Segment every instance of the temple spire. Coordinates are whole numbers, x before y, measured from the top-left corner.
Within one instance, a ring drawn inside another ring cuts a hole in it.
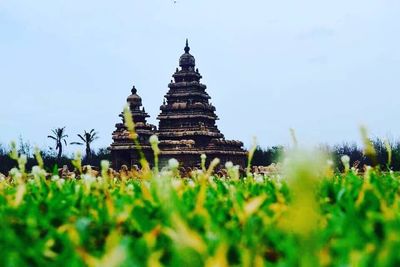
[[[186,45],[184,49],[184,51],[185,53],[180,57],[179,64],[180,67],[185,70],[192,69],[194,70],[195,64],[195,58],[189,53],[190,49],[188,39],[186,39]]]
[[[131,93],[134,94],[138,93],[137,92],[137,90],[134,84],[131,90]]]
[[[188,40],[186,37],[186,45],[184,49],[185,53],[189,53],[190,49],[188,42]]]

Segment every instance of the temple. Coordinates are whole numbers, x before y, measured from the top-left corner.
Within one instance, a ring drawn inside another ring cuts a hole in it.
[[[122,122],[115,125],[116,129],[112,134],[113,142],[110,147],[113,167],[118,169],[123,165],[130,166],[139,165],[140,156],[138,152],[137,147],[133,140],[130,137],[130,135],[125,125],[123,112],[119,115],[122,119]],[[148,161],[152,163],[153,157],[153,153],[149,141],[150,136],[154,134],[156,129],[155,125],[148,124],[146,119],[150,117],[145,111],[144,107],[142,107],[142,99],[137,93],[135,86],[131,90],[131,95],[128,96],[127,101],[133,120],[135,123],[135,129],[141,150]]]
[[[160,108],[161,112],[158,117],[159,121],[158,136],[160,141],[161,159],[165,161],[170,158],[176,158],[183,166],[198,166],[200,163],[200,158],[201,154],[206,154],[209,161],[217,157],[223,163],[229,160],[244,167],[247,153],[242,147],[244,143],[237,141],[229,141],[224,139],[224,135],[220,132],[216,125],[217,116],[215,113],[215,107],[209,103],[210,97],[206,91],[206,86],[200,82],[202,77],[195,65],[195,59],[190,53],[190,48],[186,39],[186,45],[184,49],[184,54],[180,57],[179,62],[180,69],[177,68],[173,76],[173,81],[168,85],[169,90],[165,97],[166,100]]]
[[[243,148],[243,143],[239,141],[226,140],[216,125],[217,116],[215,107],[209,102],[210,97],[206,91],[206,86],[200,82],[202,77],[195,65],[195,58],[189,53],[190,49],[187,39],[183,54],[178,61],[181,68],[177,68],[169,85],[169,89],[160,108],[161,112],[158,117],[159,123],[158,131],[154,126],[147,124],[146,119],[148,115],[141,108],[142,104],[141,99],[136,93],[136,88],[132,89],[132,95],[128,97],[128,101],[139,138],[140,144],[145,152],[148,159],[152,156],[148,140],[152,134],[157,134],[160,141],[159,146],[161,151],[160,158],[161,165],[165,164],[171,158],[177,159],[183,167],[199,167],[202,153],[206,155],[208,161],[218,157],[222,164],[229,161],[244,167],[246,162],[247,152]],[[110,148],[112,153],[114,167],[118,168],[123,164],[130,165],[137,164],[137,154],[134,150],[135,147],[123,123],[118,123],[113,134],[113,143]]]

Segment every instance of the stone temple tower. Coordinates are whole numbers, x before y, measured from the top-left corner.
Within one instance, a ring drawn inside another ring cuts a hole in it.
[[[126,165],[129,167],[133,165],[139,165],[139,155],[135,144],[132,139],[129,138],[129,133],[124,124],[124,117],[122,112],[119,116],[122,118],[122,122],[116,124],[116,129],[112,135],[113,142],[110,147],[113,168],[119,169],[122,165]],[[147,160],[151,163],[153,159],[153,153],[149,141],[150,136],[155,133],[156,127],[153,125],[147,123],[147,119],[149,116],[145,111],[144,107],[142,107],[142,100],[138,93],[134,85],[127,99],[127,103],[132,114],[133,121],[135,122],[135,130],[138,136],[138,140],[142,150]]]
[[[190,53],[190,48],[186,39],[186,45],[184,49],[184,54],[180,57],[179,62],[180,69],[177,68],[173,76],[173,81],[168,85],[169,90],[165,97],[163,105],[160,108],[161,112],[158,117],[159,121],[159,125],[157,133],[160,141],[161,156],[161,162],[175,157],[183,166],[198,166],[200,163],[200,158],[201,154],[206,154],[208,160],[218,157],[223,165],[227,161],[231,161],[235,164],[245,166],[247,153],[243,148],[243,143],[239,141],[225,140],[224,136],[219,130],[216,124],[217,116],[215,113],[215,107],[209,102],[210,97],[206,91],[206,86],[200,82],[202,77],[195,65],[195,59]]]

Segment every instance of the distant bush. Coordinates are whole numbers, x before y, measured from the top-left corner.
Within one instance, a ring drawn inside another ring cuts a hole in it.
[[[391,160],[389,163],[388,151],[384,141],[381,139],[377,138],[371,141],[372,145],[376,153],[375,157],[371,158],[364,155],[362,147],[361,147],[354,143],[347,143],[331,146],[320,146],[319,149],[322,150],[331,156],[335,166],[339,171],[343,171],[343,166],[341,162],[341,158],[344,154],[350,157],[350,166],[356,165],[360,167],[366,165],[375,166],[379,165],[382,169],[389,169],[395,171],[400,171],[400,141],[392,142],[388,142],[391,152]],[[257,166],[267,166],[273,163],[278,163],[284,150],[284,146],[276,146],[264,148],[258,146],[254,154],[252,165]]]
[[[283,146],[275,146],[264,149],[259,146],[258,146],[255,151],[252,162],[252,165],[257,166],[267,166],[273,163],[274,163],[278,162],[284,150]]]

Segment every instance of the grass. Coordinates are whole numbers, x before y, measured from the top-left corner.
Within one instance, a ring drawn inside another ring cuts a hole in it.
[[[249,167],[245,176],[240,177],[238,165],[226,164],[226,175],[221,177],[213,172],[219,161],[215,158],[208,167],[205,156],[201,157],[201,169],[191,173],[189,177],[180,177],[177,160],[170,160],[167,167],[159,171],[157,165],[151,170],[146,161],[141,161],[142,171],[110,171],[108,161],[102,161],[101,174],[83,170],[79,153],[72,162],[79,175],[66,178],[47,173],[39,150],[35,151],[37,163],[29,173],[26,169],[27,157],[18,153],[14,144],[10,156],[19,166],[12,169],[9,176],[0,180],[0,266],[396,266],[400,264],[399,244],[400,216],[400,174],[389,171],[382,172],[379,167],[366,167],[361,174],[354,168],[350,168],[350,157],[343,156],[344,173],[334,172],[332,161],[325,155],[315,151],[300,151],[297,147],[286,153],[282,170],[276,173],[266,174],[251,173]],[[125,112],[128,130],[135,139],[134,125],[129,114]],[[365,136],[366,154],[373,158],[376,153]],[[158,148],[158,138],[152,136],[151,141],[157,164]],[[391,161],[391,152],[388,148],[388,156]],[[250,151],[250,161],[255,149]]]
[[[229,164],[226,177],[215,177],[211,169],[198,171],[190,177],[180,177],[175,163],[158,172],[149,170],[121,173],[116,178],[108,170],[108,162],[103,162],[101,175],[93,176],[90,172],[71,179],[65,179],[46,173],[37,154],[39,164],[30,172],[25,171],[23,155],[12,154],[20,166],[11,171],[11,177],[0,181],[0,266],[266,266],[397,266],[400,262],[400,257],[397,249],[400,244],[399,187],[400,175],[392,172],[382,172],[377,168],[368,168],[362,175],[348,168],[346,174],[334,173],[323,156],[305,152],[288,154],[283,174],[259,175],[249,173],[244,177],[238,177],[237,169]],[[79,158],[73,162],[79,168]]]

